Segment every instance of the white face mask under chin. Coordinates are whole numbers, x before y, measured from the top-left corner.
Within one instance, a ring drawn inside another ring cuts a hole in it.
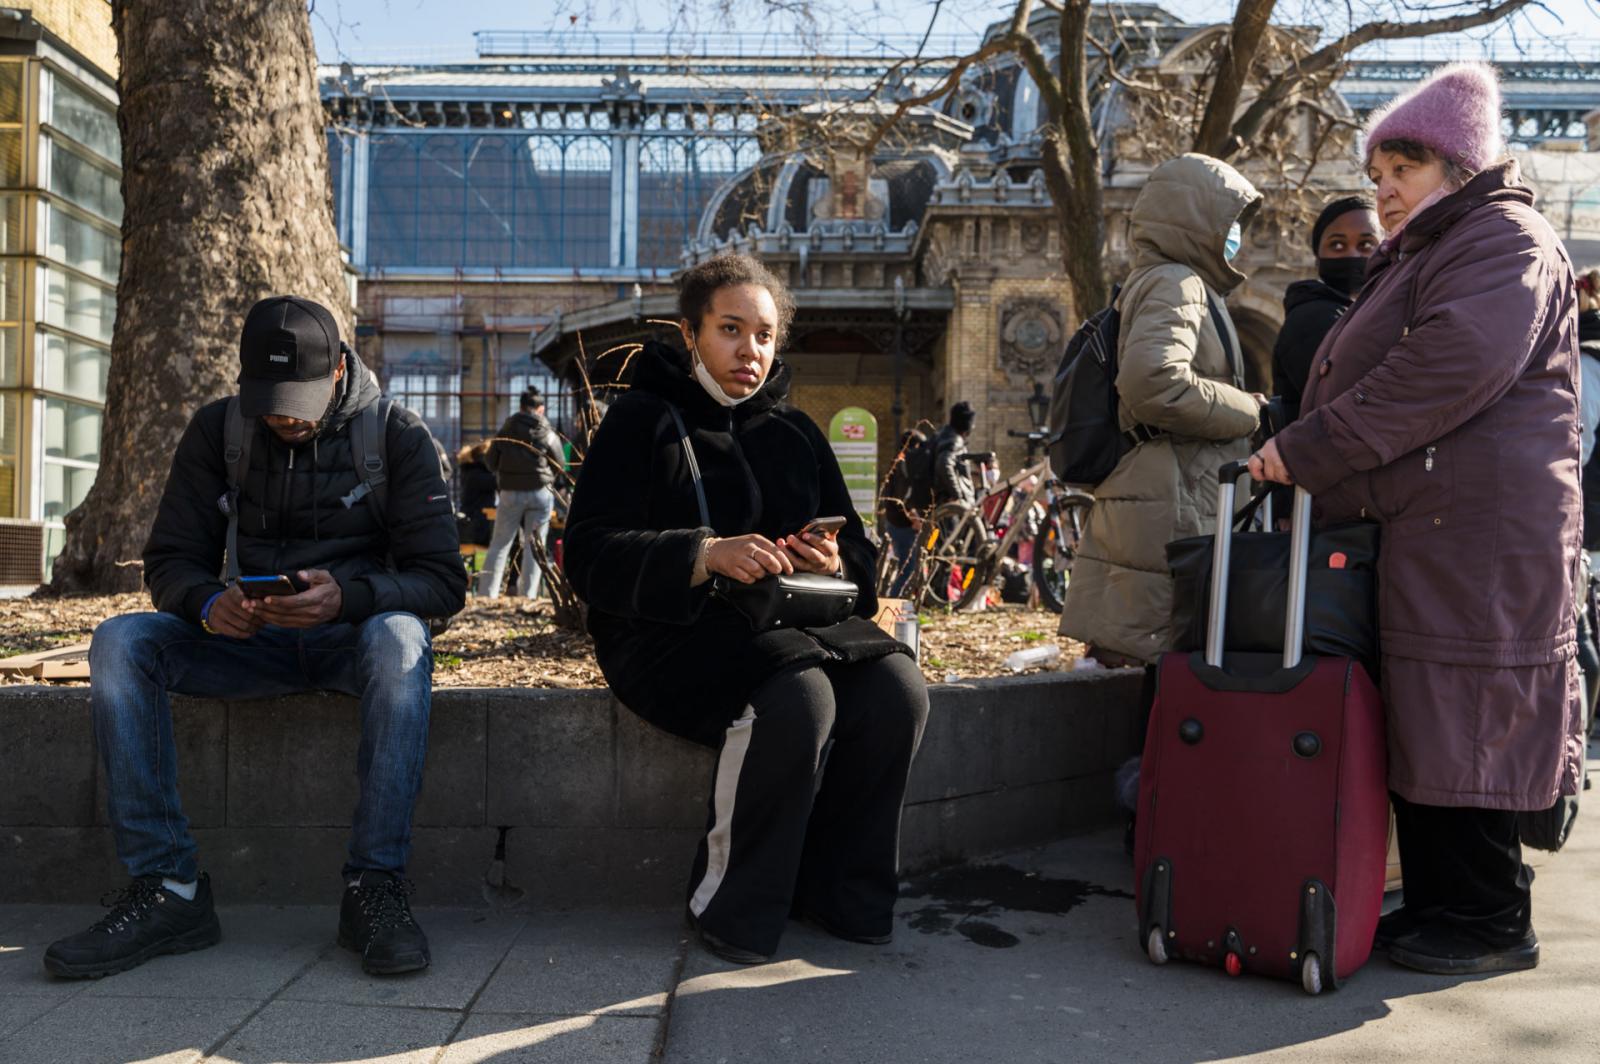
[[[711,398],[724,407],[735,407],[751,398],[760,391],[761,384],[745,396],[737,397],[729,396],[707,369],[698,354],[697,347],[691,346],[691,359],[694,377]]]

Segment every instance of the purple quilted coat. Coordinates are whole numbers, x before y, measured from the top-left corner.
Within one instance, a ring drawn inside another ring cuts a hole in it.
[[[1427,208],[1373,258],[1360,298],[1329,333],[1314,358],[1301,418],[1276,438],[1293,480],[1312,491],[1320,523],[1372,517],[1383,525],[1379,576],[1382,682],[1389,720],[1391,789],[1424,805],[1540,810],[1579,787],[1583,744],[1576,659],[1574,594],[1580,534],[1577,326],[1572,268],[1556,234],[1537,211],[1513,161],[1485,170],[1455,193]]]

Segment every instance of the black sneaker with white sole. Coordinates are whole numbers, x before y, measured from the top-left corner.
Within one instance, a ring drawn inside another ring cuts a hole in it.
[[[356,883],[346,887],[341,905],[338,941],[341,946],[361,954],[363,971],[373,975],[390,975],[425,969],[431,958],[425,934],[409,909],[409,896],[416,890],[409,881],[392,873],[369,870],[362,873]]]
[[[208,874],[200,874],[192,902],[163,887],[159,876],[136,877],[125,887],[102,898],[109,911],[86,931],[53,942],[44,953],[43,964],[51,974],[65,978],[97,978],[131,969],[155,957],[203,949],[217,944],[222,939]]]

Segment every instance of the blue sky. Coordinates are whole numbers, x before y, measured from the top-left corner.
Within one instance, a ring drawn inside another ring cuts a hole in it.
[[[658,0],[313,0],[312,22],[321,61],[402,59],[416,61],[470,58],[475,53],[473,30],[562,30],[574,25],[587,30],[631,32],[665,29],[675,4]],[[1600,57],[1600,0],[1545,0],[1551,14],[1536,12],[1529,17],[1552,39],[1582,41],[1586,60]],[[933,0],[858,0],[852,7],[851,28],[870,33],[921,33],[934,9]],[[976,34],[983,26],[1006,16],[1014,6],[998,0],[944,0],[935,32],[941,34]],[[1231,0],[1161,0],[1164,7],[1194,22],[1226,19],[1235,6]],[[1279,7],[1285,12],[1306,10],[1307,0],[1282,0]],[[702,26],[703,30],[760,30],[762,26]],[[712,6],[701,0],[701,10]]]

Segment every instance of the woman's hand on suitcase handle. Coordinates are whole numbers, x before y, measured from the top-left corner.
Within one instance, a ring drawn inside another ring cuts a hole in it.
[[[794,573],[794,567],[787,554],[771,541],[757,533],[742,536],[717,539],[712,542],[706,553],[706,568],[708,572],[749,584],[770,574]]]
[[[1248,469],[1252,479],[1258,482],[1272,482],[1288,485],[1294,483],[1279,453],[1275,440],[1269,440],[1263,447],[1248,459]]]

